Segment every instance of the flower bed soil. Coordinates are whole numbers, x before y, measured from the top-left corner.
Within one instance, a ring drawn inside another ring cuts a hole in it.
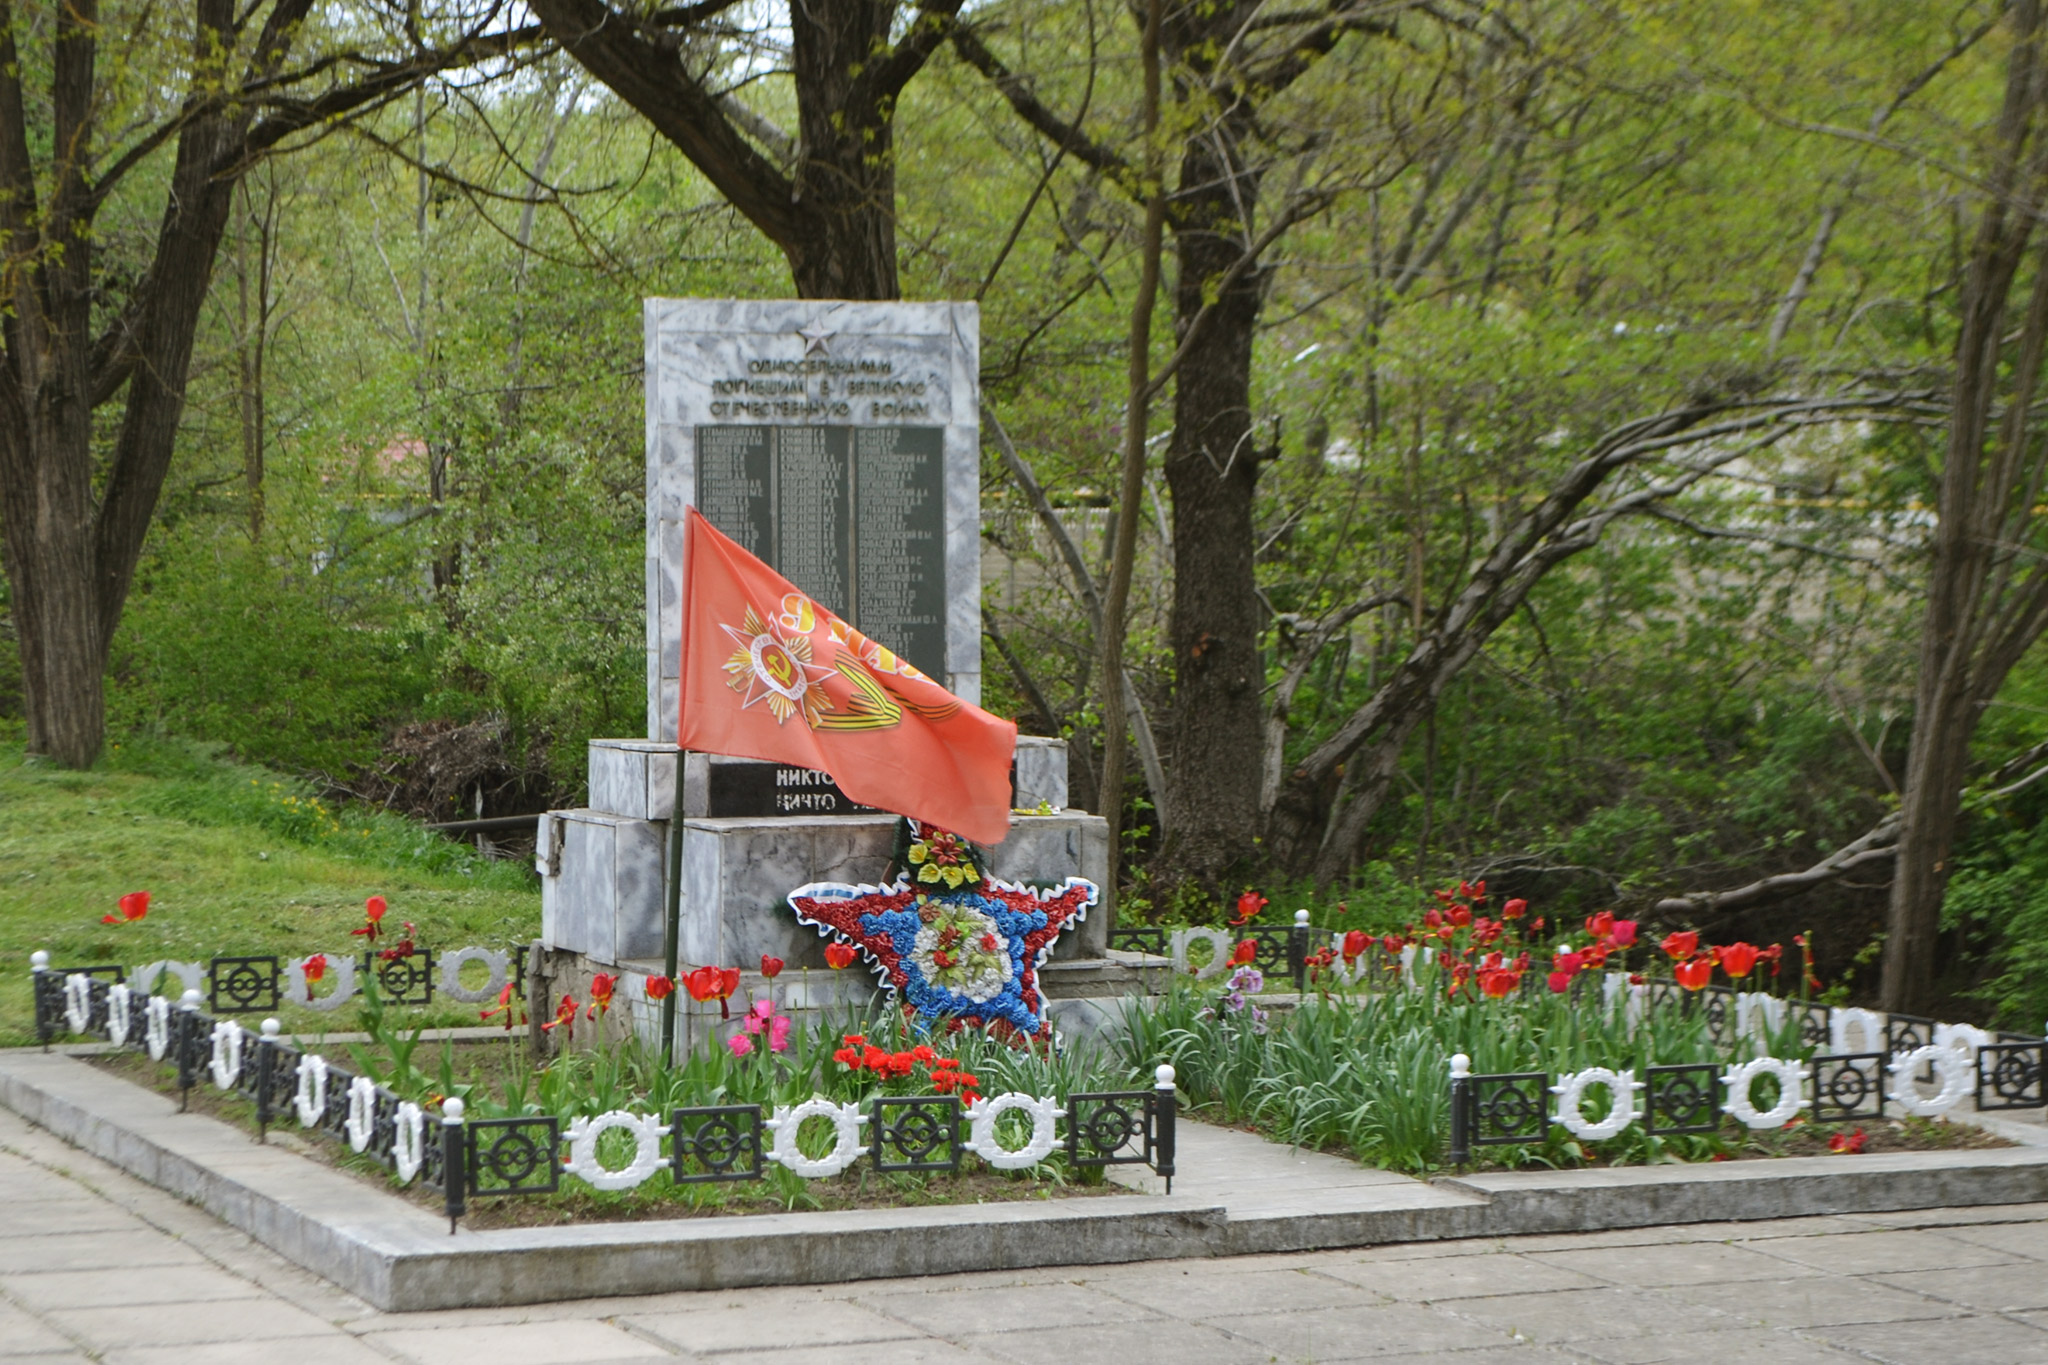
[[[878,1173],[864,1162],[845,1175],[810,1181],[769,1168],[769,1180],[679,1187],[656,1178],[629,1192],[598,1191],[568,1179],[556,1194],[471,1198],[463,1224],[477,1230],[586,1223],[1011,1202],[1132,1194],[1136,1192],[1091,1173],[1090,1183],[1067,1183],[1041,1174],[996,1172],[969,1158],[960,1173],[923,1175]],[[399,1188],[386,1169],[338,1144],[300,1134],[286,1095],[280,1102],[285,1117],[270,1126],[268,1141],[437,1213],[444,1207],[440,1193],[419,1183]],[[179,1093],[174,1070],[135,1051],[116,1051],[89,1057],[90,1063],[104,1072],[175,1099]],[[219,1091],[204,1075],[189,1093],[188,1111],[215,1117],[255,1137],[255,1106],[238,1093]],[[495,1043],[456,1048],[457,1073],[475,1079],[505,1065],[509,1050]]]

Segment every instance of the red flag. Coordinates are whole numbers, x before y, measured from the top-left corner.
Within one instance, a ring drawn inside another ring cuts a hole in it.
[[[692,506],[686,514],[684,615],[678,742],[683,749],[787,763],[827,772],[851,800],[925,821],[983,843],[998,843],[1007,835],[1016,726],[964,701],[824,609],[717,529]]]

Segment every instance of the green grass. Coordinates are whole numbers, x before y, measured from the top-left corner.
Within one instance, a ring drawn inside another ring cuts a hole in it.
[[[412,920],[424,947],[497,946],[532,938],[539,928],[539,888],[526,864],[488,861],[400,816],[328,807],[306,785],[267,770],[228,763],[195,745],[127,740],[91,772],[66,771],[26,759],[20,742],[0,743],[0,1046],[34,1041],[28,955],[39,947],[51,951],[55,966],[116,962],[130,968],[161,959],[202,961],[215,955],[349,953],[362,946],[348,931],[362,924],[365,898],[380,893],[389,900],[388,929]],[[146,889],[153,895],[149,914],[140,922],[102,925],[123,893]],[[408,1012],[408,1023],[474,1023],[474,1008],[452,1006]],[[353,1026],[349,1007],[322,1019],[326,1027]]]

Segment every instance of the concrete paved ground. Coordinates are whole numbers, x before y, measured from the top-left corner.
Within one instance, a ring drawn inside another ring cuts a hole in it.
[[[1230,1365],[1235,1362],[1440,1359],[1472,1365],[1580,1361],[1608,1364],[1875,1361],[1912,1365],[2048,1363],[2048,1206],[1932,1211],[1241,1258],[597,1300],[523,1308],[384,1315],[204,1215],[0,1111],[0,1361],[302,1365],[596,1365],[610,1361],[889,1362]]]

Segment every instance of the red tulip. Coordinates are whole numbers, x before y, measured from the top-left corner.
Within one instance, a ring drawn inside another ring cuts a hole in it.
[[[1404,945],[1404,940],[1400,935],[1388,934],[1381,939],[1381,944],[1384,951],[1391,955],[1397,954]]]
[[[150,894],[147,890],[125,894],[118,899],[119,915],[105,915],[100,922],[109,924],[138,921],[146,916],[150,902]]]
[[[1759,951],[1756,947],[1745,942],[1739,942],[1735,944],[1714,948],[1714,954],[1722,969],[1733,979],[1739,979],[1747,975],[1758,959]]]
[[[554,1019],[542,1025],[543,1031],[550,1031],[559,1026],[564,1028],[566,1033],[573,1033],[573,1023],[578,1011],[578,1002],[571,996],[565,993],[561,998]]]
[[[720,976],[717,967],[704,966],[683,975],[683,983],[691,998],[701,1003],[716,997],[720,982]]]
[[[1238,943],[1229,960],[1231,966],[1249,965],[1255,961],[1258,946],[1255,940],[1247,939]]]
[[[414,940],[416,929],[412,922],[405,922],[401,940],[391,948],[381,951],[378,955],[381,960],[397,960],[411,955],[416,951]]]
[[[1699,935],[1695,930],[1671,933],[1661,943],[1661,949],[1675,962],[1680,962],[1693,957],[1699,946]]]
[[[773,980],[783,969],[785,964],[782,959],[765,954],[761,958],[761,973],[766,979]]]
[[[1549,990],[1554,993],[1563,993],[1569,989],[1572,974],[1564,971],[1554,971],[1547,976],[1547,982]]]
[[[381,933],[380,922],[387,911],[387,902],[380,894],[368,898],[365,904],[366,924],[351,931],[351,936],[363,936],[373,944]]]
[[[1422,921],[1427,928],[1435,929],[1443,923],[1442,913],[1434,908],[1427,910]]]
[[[1468,906],[1461,904],[1451,906],[1448,916],[1450,923],[1455,926],[1462,927],[1470,925],[1473,919],[1473,914]]]
[[[1343,955],[1348,964],[1363,955],[1371,941],[1370,937],[1362,931],[1354,930],[1346,933],[1343,940]]]
[[[1527,912],[1527,900],[1518,898],[1508,900],[1502,907],[1502,919],[1507,920],[1521,919]]]
[[[646,996],[650,999],[657,1001],[665,999],[673,992],[675,983],[667,975],[655,975],[648,978],[644,988]]]
[[[303,965],[303,971],[304,979],[309,983],[316,983],[323,979],[329,961],[324,954],[315,954],[306,959]]]
[[[1626,948],[1634,945],[1637,940],[1638,922],[1630,920],[1614,920],[1608,937],[1612,947],[1619,948]]]
[[[1601,911],[1587,918],[1585,925],[1587,933],[1595,939],[1606,937],[1612,929],[1615,922],[1613,914],[1609,911]]]
[[[1553,968],[1569,976],[1578,972],[1585,964],[1585,954],[1567,951],[1555,954],[1553,958]]]
[[[854,946],[842,943],[832,943],[825,946],[824,953],[829,966],[835,970],[844,968],[852,964],[858,956],[858,951]]]
[[[1686,962],[1678,963],[1674,968],[1674,974],[1679,984],[1686,990],[1696,992],[1704,988],[1710,981],[1714,966],[1712,959],[1704,955]]]
[[[1829,1138],[1829,1148],[1831,1152],[1842,1154],[1859,1154],[1864,1151],[1868,1140],[1865,1132],[1860,1128],[1849,1134],[1837,1132]]]
[[[1479,981],[1483,994],[1489,998],[1498,999],[1506,997],[1519,986],[1521,977],[1519,972],[1501,969],[1483,970],[1479,973]]]
[[[511,982],[507,982],[497,998],[497,1006],[480,1010],[479,1015],[481,1020],[488,1020],[500,1014],[504,1016],[503,1028],[509,1032],[514,1024],[514,1007],[513,1003],[514,987]]]
[[[586,1017],[595,1018],[608,1012],[618,981],[618,976],[599,973],[593,977],[590,989],[591,999]]]
[[[1237,898],[1235,917],[1230,921],[1231,927],[1238,927],[1250,922],[1269,904],[1268,900],[1253,890],[1247,890]]]

